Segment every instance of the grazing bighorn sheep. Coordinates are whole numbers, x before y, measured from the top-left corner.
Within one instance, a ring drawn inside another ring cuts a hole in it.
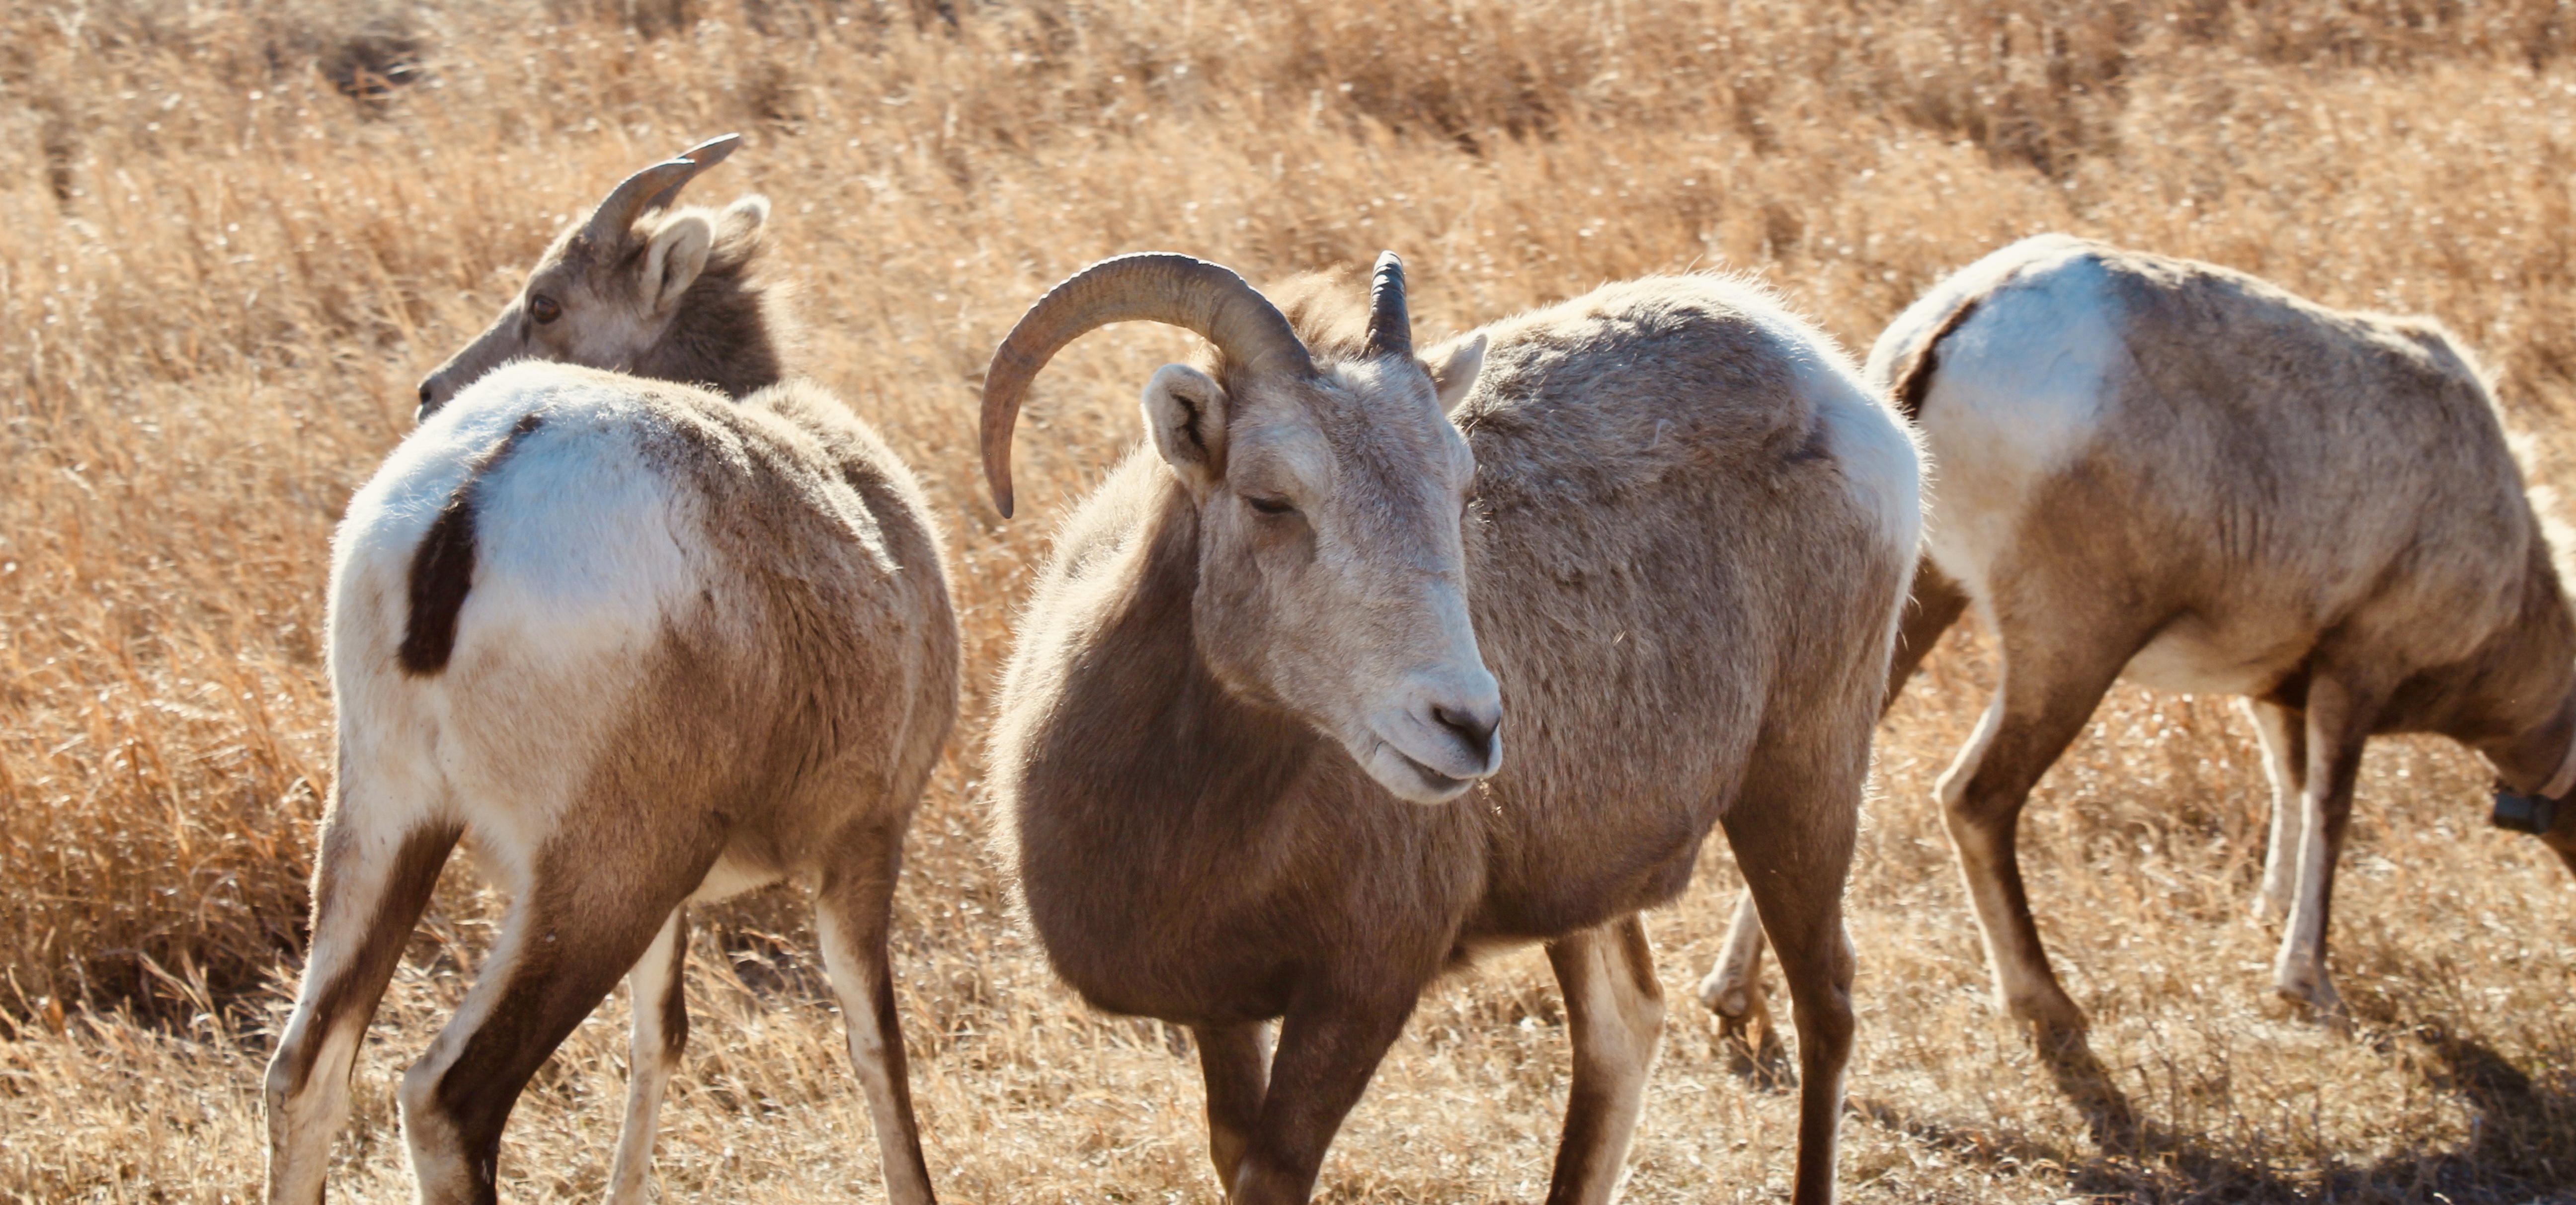
[[[1907,310],[1875,344],[1868,370],[1921,425],[1938,472],[1922,568],[1891,675],[1891,700],[1948,625],[1973,604],[1998,641],[2002,683],[1982,724],[1937,787],[2006,1009],[2046,1031],[2080,1032],[2084,1016],[2054,978],[2033,923],[2013,850],[2017,818],[2034,783],[2078,734],[2115,678],[2164,689],[2241,695],[2262,738],[2275,806],[2258,912],[2289,917],[2273,978],[2277,992],[2339,1021],[2342,1007],[2324,966],[2329,897],[2366,737],[2382,732],[2444,732],[2482,753],[2501,776],[2507,805],[2533,791],[2554,804],[2576,778],[2576,620],[2488,389],[2467,354],[2433,322],[2330,310],[2237,271],[2045,235],[2002,249],[1948,279]],[[2565,808],[2543,837],[2576,870],[2576,808]]]
[[[444,862],[460,838],[513,900],[500,937],[457,1015],[403,1079],[399,1102],[422,1201],[493,1201],[501,1129],[528,1077],[631,967],[633,1076],[609,1197],[643,1200],[658,1103],[684,1044],[685,905],[793,876],[816,890],[819,932],[895,1202],[929,1202],[887,961],[887,926],[904,833],[954,719],[960,660],[938,536],[913,477],[868,428],[819,388],[780,380],[763,289],[751,276],[767,202],[748,196],[722,211],[670,208],[678,189],[732,148],[729,136],[632,176],[556,244],[491,329],[423,384],[423,423],[353,500],[335,540],[329,656],[340,720],[338,769],[316,863],[311,951],[295,1010],[267,1073],[271,1201],[317,1202],[359,1042]],[[720,383],[726,393],[596,370],[605,365]]]
[[[1853,1031],[1841,898],[1891,639],[1918,541],[1917,457],[1909,435],[1829,340],[1755,285],[1706,275],[1635,280],[1482,329],[1415,358],[1399,264],[1382,256],[1366,315],[1328,303],[1314,283],[1284,311],[1222,266],[1150,253],[1096,263],[1040,299],[993,357],[981,434],[988,481],[1007,516],[1011,430],[1030,380],[1058,349],[1102,323],[1145,319],[1191,328],[1215,345],[1207,367],[1164,366],[1142,394],[1155,454],[1134,453],[1072,516],[1040,576],[996,709],[990,787],[1030,919],[1056,970],[1097,1007],[1190,1025],[1206,1078],[1211,1157],[1231,1202],[1304,1201],[1330,1140],[1429,982],[1483,948],[1543,940],[1565,994],[1576,1061],[1550,1200],[1605,1202],[1619,1184],[1663,1010],[1639,911],[1678,896],[1712,827],[1723,825],[1784,955],[1805,1064],[1795,1199],[1830,1201],[1840,1087]],[[1264,1026],[1284,1016],[1273,1058]]]

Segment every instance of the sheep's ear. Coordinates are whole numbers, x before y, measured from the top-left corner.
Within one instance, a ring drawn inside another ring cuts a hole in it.
[[[1158,370],[1143,391],[1142,406],[1157,449],[1197,496],[1203,498],[1222,475],[1228,398],[1222,387],[1205,373],[1174,363]]]
[[[749,194],[738,199],[718,214],[715,223],[714,234],[716,243],[729,262],[747,259],[763,246],[766,220],[771,208],[768,198],[758,194]]]
[[[667,220],[651,237],[643,262],[639,284],[640,295],[646,299],[649,311],[657,315],[668,313],[705,268],[714,233],[708,221],[698,213],[689,213]]]
[[[1487,337],[1480,332],[1458,345],[1437,363],[1429,368],[1441,408],[1445,412],[1454,410],[1471,391],[1479,375],[1487,345]]]

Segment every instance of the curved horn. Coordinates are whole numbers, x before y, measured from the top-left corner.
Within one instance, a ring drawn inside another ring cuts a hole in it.
[[[673,161],[686,161],[694,164],[694,170],[668,186],[645,203],[644,209],[667,209],[674,203],[681,189],[699,173],[720,163],[738,148],[741,142],[740,134],[727,133],[707,140],[680,153]]]
[[[986,475],[997,509],[1006,518],[1014,511],[1010,464],[1012,437],[1020,405],[1033,378],[1061,348],[1098,326],[1120,321],[1150,320],[1191,329],[1252,370],[1306,375],[1313,371],[1311,358],[1283,313],[1229,268],[1176,253],[1137,253],[1098,261],[1053,288],[1030,308],[997,349],[986,376],[981,417],[981,445]]]
[[[1412,343],[1405,291],[1405,277],[1401,259],[1391,250],[1381,252],[1374,266],[1370,294],[1370,310],[1364,354],[1371,358],[1393,355],[1412,355]]]
[[[672,159],[641,170],[620,183],[595,209],[580,238],[588,242],[606,242],[623,237],[637,217],[648,209],[668,208],[682,189],[702,171],[722,161],[739,145],[740,135],[725,134],[693,146]]]

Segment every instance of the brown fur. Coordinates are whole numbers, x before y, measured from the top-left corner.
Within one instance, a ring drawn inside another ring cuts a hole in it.
[[[336,871],[343,859],[318,858],[313,893],[316,901],[333,900],[335,906],[366,910],[370,917],[367,927],[368,938],[342,971],[321,986],[316,1013],[326,1018],[371,1015],[433,890],[437,878],[461,834],[460,828],[431,826],[409,831],[395,854],[393,868],[374,899],[339,901],[346,889]],[[290,1091],[303,1091],[308,1084],[320,1043],[307,1043],[283,1063]]]
[[[718,232],[703,269],[687,289],[666,326],[622,370],[638,376],[699,385],[738,399],[785,379],[782,351],[786,318],[775,305],[776,289],[759,276],[760,228],[705,207],[688,207],[665,213],[649,213],[639,220],[622,245],[600,249],[576,243],[559,248],[568,268],[578,253],[589,257],[585,276],[605,282],[594,287],[604,294],[614,290],[632,292],[651,235],[676,218],[694,215],[713,222]]]
[[[483,333],[425,378],[420,387],[420,419],[433,415],[454,394],[506,362],[530,358],[615,370],[653,379],[698,384],[738,400],[784,379],[782,355],[791,328],[773,286],[761,278],[758,266],[769,202],[753,194],[719,210],[693,206],[647,211],[611,240],[593,237],[586,221],[574,223],[547,250],[521,290]],[[691,229],[704,232],[704,262],[671,306],[659,306],[650,270],[653,245],[685,243]],[[560,307],[551,322],[536,322],[534,305],[540,296]]]
[[[1490,328],[1484,377],[1454,417],[1478,459],[1464,558],[1477,645],[1503,688],[1507,749],[1498,776],[1450,804],[1422,807],[1391,796],[1331,738],[1220,681],[1193,607],[1239,568],[1201,563],[1201,508],[1150,453],[1132,456],[1068,523],[1037,589],[997,710],[991,761],[997,818],[1034,926],[1057,970],[1095,1005],[1198,1026],[1208,1066],[1212,1143],[1232,1200],[1302,1200],[1331,1135],[1427,982],[1482,947],[1608,932],[1626,970],[1596,982],[1653,986],[1634,915],[1681,893],[1708,832],[1724,826],[1789,963],[1808,1073],[1797,1196],[1830,1199],[1834,1112],[1852,1024],[1839,905],[1894,613],[1912,557],[1855,498],[1778,338],[1685,279],[1625,284]],[[1595,1128],[1607,1099],[1581,1071],[1553,1199],[1604,1199],[1626,1140],[1624,1121],[1605,1167]],[[1288,305],[1320,363],[1345,354],[1363,325],[1300,287]],[[1246,1026],[1286,1017],[1266,1088],[1242,1064]],[[1264,385],[1222,362],[1216,370],[1237,405]],[[1633,1102],[1642,1064],[1614,1088]],[[1602,1040],[1578,1013],[1577,1046]]]
[[[609,742],[586,755],[588,778],[535,855],[514,950],[485,971],[502,989],[452,1060],[423,1059],[434,1078],[406,1092],[406,1122],[416,1135],[453,1133],[483,1187],[512,1103],[529,1076],[640,956],[660,925],[721,858],[753,878],[788,877],[819,886],[848,857],[889,867],[954,716],[958,650],[936,535],[910,474],[832,398],[795,383],[734,403],[697,390],[630,384],[655,410],[648,455],[697,499],[712,580],[735,585],[673,621]],[[878,933],[895,884],[891,871],[868,876],[874,890],[817,901],[850,912],[852,927]],[[453,672],[459,694],[478,698],[512,691],[517,674],[499,650]],[[473,748],[524,746],[524,713],[500,707],[486,724],[461,716],[459,736]],[[855,487],[862,510],[853,517],[830,495],[834,486]],[[918,1149],[908,1117],[893,1140]]]
[[[2338,1012],[2323,965],[2326,906],[2363,740],[2380,732],[2440,732],[2483,752],[2515,789],[2534,789],[2556,769],[2576,728],[2576,624],[2487,386],[2465,352],[2430,321],[2332,311],[2225,268],[2053,238],[2010,248],[1969,273],[2011,268],[1962,310],[2014,305],[2024,280],[2099,271],[2126,350],[2088,445],[2037,486],[2018,516],[1991,513],[1976,467],[1942,446],[1943,431],[1982,399],[1934,384],[1921,419],[1942,462],[1930,546],[1946,570],[1942,530],[2017,520],[1983,578],[1918,577],[1922,621],[1907,627],[1890,696],[1968,597],[1994,625],[2004,664],[1999,727],[1982,752],[1972,745],[1941,787],[1996,960],[2000,992],[2018,1016],[2069,1032],[2083,1023],[2046,964],[2013,860],[2011,833],[2030,787],[2080,730],[2103,692],[2124,670],[2183,689],[2233,689],[2281,713],[2266,740],[2283,777],[2277,807],[2323,836],[2322,883],[2299,876],[2276,985],[2283,994]],[[2288,904],[2299,828],[2276,824],[2266,906]],[[2043,363],[2062,353],[2040,323],[2029,342],[1978,349],[1980,356]],[[1874,362],[1919,362],[1945,372],[1950,357],[1883,342]],[[2004,264],[2072,251],[2071,270]],[[1956,320],[1939,325],[1933,343],[1963,328]]]
[[[764,294],[750,270],[764,202],[645,216],[626,250],[564,241],[493,329],[508,336],[538,290],[582,289],[546,336],[579,335],[573,301],[611,308],[647,245],[687,219],[705,221],[714,236],[703,268],[643,345],[609,360],[740,391],[741,396],[566,364],[506,366],[487,378],[468,350],[423,387],[428,410],[477,377],[485,381],[400,450],[354,502],[337,541],[330,655],[344,748],[318,867],[313,948],[296,1010],[269,1070],[272,1201],[317,1202],[354,1048],[447,851],[459,838],[513,894],[504,933],[456,1018],[403,1080],[403,1123],[423,1201],[494,1201],[501,1132],[519,1092],[560,1042],[632,967],[638,1056],[611,1200],[641,1201],[659,1093],[686,1040],[684,901],[784,877],[810,884],[895,1201],[929,1202],[885,947],[902,839],[955,718],[960,652],[938,532],[914,478],[869,428],[819,387],[780,382]],[[444,490],[444,508],[414,536],[409,514]],[[673,945],[650,966],[638,960],[666,934]],[[538,339],[534,355],[584,359]]]

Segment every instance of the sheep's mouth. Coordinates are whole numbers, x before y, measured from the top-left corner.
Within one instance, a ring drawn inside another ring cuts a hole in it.
[[[1423,806],[1437,806],[1454,800],[1477,782],[1483,775],[1464,777],[1448,774],[1407,753],[1391,741],[1375,734],[1365,753],[1358,759],[1367,774],[1395,796]]]
[[[1462,790],[1472,781],[1447,775],[1413,758],[1389,743],[1388,748],[1434,792],[1446,794]]]

